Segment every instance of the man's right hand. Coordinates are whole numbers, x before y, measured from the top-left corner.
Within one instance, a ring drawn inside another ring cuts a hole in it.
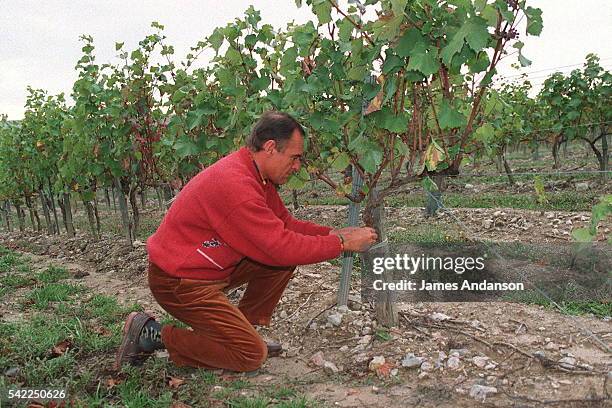
[[[367,227],[362,227],[360,228],[355,228],[349,231],[343,232],[341,234],[344,240],[344,251],[363,252],[367,250],[371,245],[375,243],[378,237],[376,232],[373,228]]]

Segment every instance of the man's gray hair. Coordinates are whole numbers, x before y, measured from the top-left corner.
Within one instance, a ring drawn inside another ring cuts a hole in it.
[[[268,140],[275,140],[279,150],[283,149],[286,143],[291,137],[296,128],[304,138],[305,135],[304,128],[290,115],[286,113],[277,111],[268,111],[263,114],[253,128],[250,135],[247,137],[246,144],[252,151],[259,151],[263,149],[263,144]]]

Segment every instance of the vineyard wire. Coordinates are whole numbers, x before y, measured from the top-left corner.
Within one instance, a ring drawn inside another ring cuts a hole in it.
[[[593,339],[608,353],[612,353],[612,349],[601,340],[597,335],[588,328],[582,325],[576,316],[570,315],[565,308],[553,300],[545,291],[541,289],[528,279],[526,279],[525,275],[519,271],[520,277],[534,288],[539,294],[543,296],[553,305],[564,314],[570,317],[582,331],[586,335]],[[456,223],[474,238],[477,235],[472,231],[458,218],[454,215],[452,211],[445,207],[441,201],[428,191],[427,194],[434,200],[439,208],[446,211],[456,222]],[[507,261],[495,248],[491,247],[486,240],[481,242],[502,261]]]
[[[591,171],[570,171],[548,172],[545,173],[541,172],[511,172],[512,176],[523,176],[532,175],[547,176],[568,175],[591,174],[602,174],[612,173],[612,170],[593,170]],[[451,176],[451,178],[472,177],[507,177],[507,174],[503,173],[496,174],[490,173],[479,174],[469,173],[460,174]]]
[[[557,69],[573,67],[578,66],[583,66],[585,62],[580,62],[582,63],[578,63],[561,66],[556,66],[548,68],[533,71],[529,71],[518,74],[516,74],[500,76],[500,78],[508,78],[515,77],[537,73],[548,71],[552,71]],[[599,61],[603,61],[612,60],[612,57],[603,57],[605,58],[600,58]],[[610,64],[605,64],[608,65]]]

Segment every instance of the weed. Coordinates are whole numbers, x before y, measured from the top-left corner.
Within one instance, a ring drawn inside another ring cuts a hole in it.
[[[270,406],[270,401],[268,398],[259,396],[255,397],[248,397],[243,396],[237,397],[229,400],[227,403],[228,406],[234,408],[266,408]]]
[[[171,405],[172,399],[172,393],[168,391],[164,392],[156,398],[155,396],[151,395],[150,390],[143,388],[143,385],[136,376],[130,376],[127,380],[119,384],[117,388],[118,393],[121,398],[123,406],[135,408],[156,407],[165,408]]]
[[[384,329],[378,329],[375,334],[375,338],[380,341],[387,342],[385,341],[389,341],[392,339],[392,335],[390,334],[388,330]]]
[[[50,302],[68,301],[71,295],[73,295],[82,291],[82,287],[77,285],[57,283],[51,283],[32,290],[28,296],[28,299],[32,302],[37,309],[44,309],[48,307]]]
[[[215,373],[209,370],[202,369],[199,374],[201,379],[204,384],[209,385],[213,385],[219,382],[219,379]]]
[[[37,278],[40,282],[47,283],[55,283],[63,279],[69,278],[70,276],[68,272],[65,268],[61,267],[53,266],[49,266],[42,272],[38,274]]]
[[[8,288],[14,288],[12,289],[33,285],[35,282],[31,279],[14,273],[10,273],[0,279],[0,284]]]
[[[310,400],[303,396],[286,401],[282,401],[274,405],[277,408],[305,408],[312,407],[316,406],[314,402]]]
[[[11,271],[14,268],[21,262],[20,257],[17,253],[9,252],[4,255],[0,256],[0,273],[7,272]]]
[[[445,244],[451,242],[460,242],[464,241],[459,234],[459,237],[447,228],[431,225],[419,225],[412,228],[403,230],[393,230],[388,233],[388,237],[389,241],[396,244],[403,243],[436,244]]]

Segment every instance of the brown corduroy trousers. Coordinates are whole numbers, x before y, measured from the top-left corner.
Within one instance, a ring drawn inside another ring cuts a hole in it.
[[[165,324],[162,329],[162,340],[169,353],[169,357],[176,365],[209,368],[220,368],[236,371],[251,371],[260,367],[267,358],[267,345],[252,325],[268,325],[274,310],[296,267],[273,267],[260,264],[245,258],[230,276],[223,280],[205,280],[178,278],[170,276],[154,264],[149,265],[148,278],[150,288],[156,300],[169,314],[191,327],[187,329]],[[229,302],[224,292],[248,282],[246,290],[237,307]]]

